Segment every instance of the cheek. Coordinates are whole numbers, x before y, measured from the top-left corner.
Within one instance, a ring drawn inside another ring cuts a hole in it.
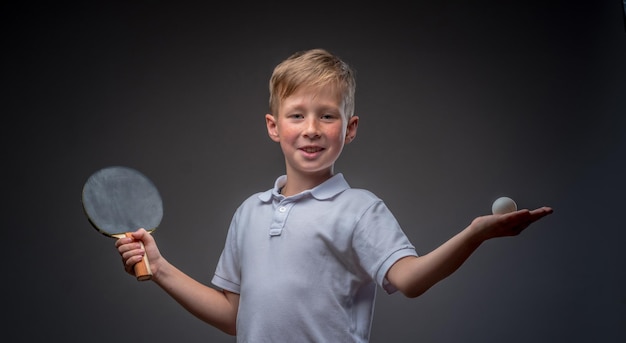
[[[338,139],[344,139],[347,131],[345,130],[343,126],[341,126],[333,129],[332,136],[337,138]]]
[[[279,131],[280,141],[283,143],[293,143],[297,140],[299,136],[299,132],[297,130],[288,128],[281,128],[283,129]]]

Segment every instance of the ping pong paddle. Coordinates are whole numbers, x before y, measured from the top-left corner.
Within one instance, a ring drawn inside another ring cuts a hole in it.
[[[106,236],[115,238],[132,237],[131,233],[142,227],[149,232],[154,231],[159,225],[163,216],[163,209],[162,200],[157,188],[150,179],[137,170],[123,166],[111,166],[99,170],[92,174],[84,184],[82,192],[82,201],[83,209],[91,225],[99,232]],[[150,279],[152,274],[147,256],[144,254],[143,260],[134,265],[134,269],[137,279],[141,281]]]

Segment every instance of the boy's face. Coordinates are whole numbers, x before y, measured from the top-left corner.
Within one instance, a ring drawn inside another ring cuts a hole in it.
[[[353,140],[357,130],[358,117],[354,116],[348,119],[344,112],[344,105],[342,95],[333,87],[306,87],[300,89],[282,101],[279,109],[279,113],[274,115],[266,114],[266,121],[269,137],[279,143],[286,160],[287,175],[311,176],[317,178],[326,178],[332,176],[334,164],[343,149],[344,144]]]

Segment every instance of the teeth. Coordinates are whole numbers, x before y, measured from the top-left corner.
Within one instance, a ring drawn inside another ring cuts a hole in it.
[[[306,147],[308,148],[303,148],[304,151],[308,153],[311,153],[316,152],[321,150],[321,149],[313,147]]]

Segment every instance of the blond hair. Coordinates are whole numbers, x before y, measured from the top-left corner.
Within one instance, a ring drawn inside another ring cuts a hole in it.
[[[269,89],[270,93],[269,104],[270,111],[273,115],[277,115],[281,101],[288,97],[301,87],[305,86],[322,87],[337,87],[338,91],[342,93],[345,114],[348,119],[354,114],[355,100],[355,90],[356,86],[354,70],[338,57],[323,49],[313,49],[309,50],[296,52],[275,67],[269,82]]]

